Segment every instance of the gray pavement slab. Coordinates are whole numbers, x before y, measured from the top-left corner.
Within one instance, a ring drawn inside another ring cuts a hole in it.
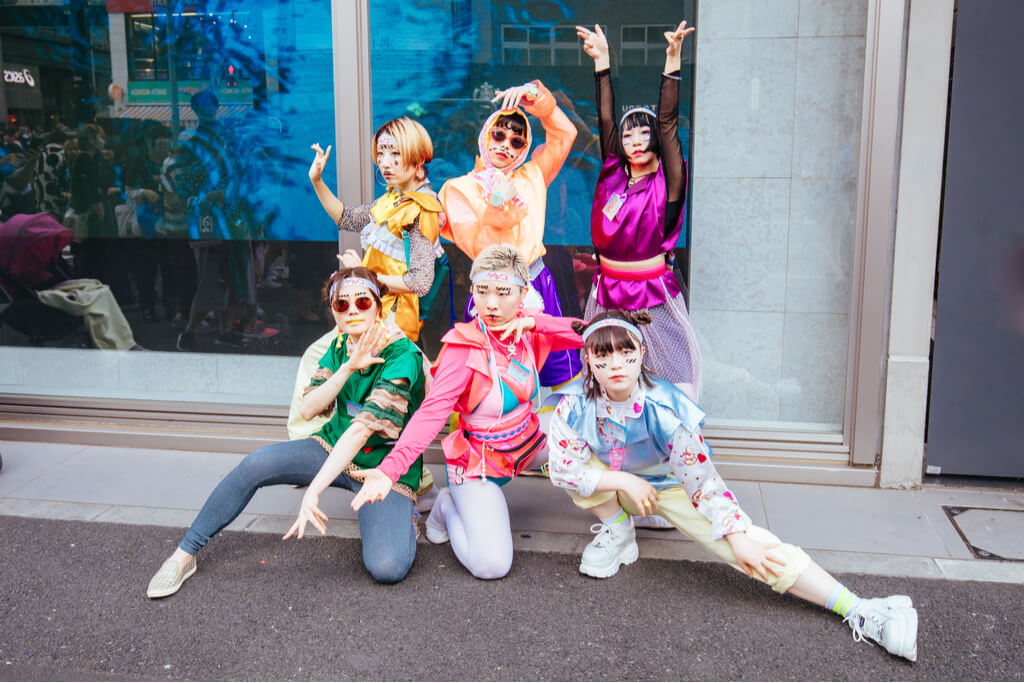
[[[9,494],[16,497],[139,506],[200,508],[212,488],[207,482],[216,483],[237,464],[241,457],[231,454],[180,452],[133,448],[87,447],[57,467],[51,467],[44,477],[37,478]]]
[[[0,449],[4,458],[3,469],[0,473],[0,496],[6,496],[37,479],[59,466],[87,447],[78,445],[52,444],[0,441]]]
[[[971,545],[1005,559],[1024,560],[1024,510],[1002,510],[985,507],[966,508],[952,518],[953,523],[957,526]]]
[[[317,538],[287,544],[270,534],[223,532],[200,555],[199,569],[178,594],[156,602],[144,598],[145,586],[175,541],[175,530],[165,527],[0,517],[0,678],[7,680],[826,680],[1020,680],[1024,669],[1024,633],[1018,626],[1024,585],[841,574],[838,578],[861,595],[911,594],[920,615],[917,663],[912,664],[854,639],[838,617],[788,596],[779,596],[722,564],[642,559],[605,581],[579,575],[574,556],[518,551],[510,574],[499,581],[476,581],[459,565],[448,546],[420,545],[414,567],[403,582],[389,587],[374,583],[362,567],[357,539]]]
[[[896,576],[955,578],[974,581],[1024,582],[1024,563],[977,559],[941,506],[954,505],[1024,511],[1024,493],[1017,489],[930,486],[915,491],[886,491],[877,489],[736,481],[728,483],[750,516],[784,540],[802,546],[827,569]],[[0,475],[0,515],[152,525],[175,527],[174,536],[183,532],[220,479],[243,457],[235,454],[14,442],[0,442],[6,465]],[[566,495],[542,477],[521,477],[505,487],[517,549],[568,554],[577,558],[591,538],[592,515],[574,506]],[[286,485],[261,489],[229,529],[283,533],[292,525],[303,491]],[[994,521],[971,514],[964,518],[969,532],[1007,558],[1020,557],[1024,535],[1018,521],[1024,513]],[[672,560],[715,561],[708,553],[675,530],[660,531],[638,530],[642,557]],[[330,518],[329,535],[337,537],[358,538],[355,512],[350,509],[351,492],[331,488],[322,496],[321,505]],[[438,485],[445,485],[442,467],[430,465]]]
[[[769,528],[781,538],[806,548],[871,552],[933,557],[946,555],[946,547],[924,515],[919,502],[913,494],[905,491],[770,483],[762,483],[760,487],[768,514]]]

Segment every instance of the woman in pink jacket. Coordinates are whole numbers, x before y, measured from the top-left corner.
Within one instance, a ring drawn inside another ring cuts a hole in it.
[[[426,522],[426,537],[435,544],[450,540],[459,561],[475,576],[484,580],[504,577],[511,567],[513,547],[507,505],[501,487],[524,469],[546,459],[546,438],[532,407],[540,383],[537,370],[554,351],[572,351],[577,358],[582,338],[571,328],[576,319],[557,317],[523,308],[528,272],[524,258],[510,246],[492,246],[481,251],[471,270],[472,296],[479,317],[469,322],[459,323],[443,338],[444,346],[434,366],[432,388],[391,452],[377,468],[360,473],[366,483],[351,504],[356,511],[364,504],[384,500],[394,483],[419,456],[447,422],[453,408],[459,415],[459,427],[442,440],[448,487],[441,491]]]

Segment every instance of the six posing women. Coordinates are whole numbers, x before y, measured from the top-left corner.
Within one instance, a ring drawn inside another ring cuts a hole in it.
[[[580,573],[606,579],[639,557],[631,515],[658,515],[746,575],[837,613],[851,626],[856,640],[870,638],[895,655],[916,660],[917,614],[908,596],[860,599],[798,549],[752,523],[711,463],[711,450],[699,432],[705,415],[694,401],[700,389],[700,357],[683,298],[671,269],[671,256],[682,226],[687,174],[677,133],[680,51],[688,30],[684,22],[670,32],[657,112],[632,109],[615,125],[607,42],[601,29],[576,28],[595,64],[602,159],[592,216],[592,238],[601,261],[585,322],[559,316],[550,303],[553,287],[541,261],[545,189],[564,161],[574,132],[539,81],[502,92],[503,108],[489,118],[480,137],[480,158],[475,171],[444,186],[439,203],[430,191],[424,165],[432,156],[425,130],[407,118],[387,122],[373,138],[375,158],[390,188],[374,205],[347,210],[319,178],[330,154],[316,146],[310,178],[326,211],[342,229],[360,230],[365,257],[347,251],[323,290],[336,324],[298,408],[303,421],[323,416],[310,437],[266,447],[247,456],[215,489],[179,545],[149,583],[149,598],[171,596],[196,570],[196,553],[240,513],[259,487],[277,484],[308,485],[296,521],[284,538],[303,537],[308,524],[326,533],[319,497],[329,485],[354,490],[366,569],[380,583],[400,582],[411,566],[417,548],[413,506],[422,471],[422,454],[455,410],[459,424],[442,441],[447,482],[424,525],[429,541],[450,544],[458,560],[475,578],[498,579],[511,570],[513,542],[503,487],[525,469],[547,459],[552,484],[567,489],[575,505],[595,513],[594,538],[582,553]],[[472,256],[470,315],[445,335],[426,398],[422,356],[414,343],[420,327],[417,295],[429,290],[440,233]],[[546,435],[535,412],[540,385],[556,385],[557,406]],[[520,102],[543,122],[549,141],[524,165],[531,135]],[[581,346],[583,375],[567,383],[578,367]]]

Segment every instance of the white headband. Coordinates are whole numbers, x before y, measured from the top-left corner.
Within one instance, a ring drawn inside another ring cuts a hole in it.
[[[649,108],[644,106],[632,108],[625,112],[620,119],[619,126],[621,128],[623,123],[627,117],[631,114],[639,112],[645,113],[649,115],[656,120],[657,116],[654,111]]]
[[[511,274],[499,271],[483,271],[476,274],[472,279],[472,285],[485,280],[502,282],[506,282],[520,286],[525,287],[527,283],[523,279]]]
[[[608,327],[619,327],[631,332],[642,344],[643,340],[643,335],[637,327],[630,323],[624,320],[616,318],[607,318],[596,323],[590,325],[583,331],[582,338],[584,343],[595,332],[600,329]]]
[[[363,286],[370,290],[375,295],[379,298],[380,294],[379,289],[368,279],[356,277],[345,277],[339,282],[335,282],[330,291],[331,298],[333,298],[338,290],[342,287],[351,286]]]

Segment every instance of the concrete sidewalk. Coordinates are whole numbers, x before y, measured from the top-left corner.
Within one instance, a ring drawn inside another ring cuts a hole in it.
[[[829,571],[894,576],[1000,582],[1024,584],[1024,489],[934,484],[912,491],[735,481],[728,484],[752,519],[784,540],[803,547]],[[236,454],[0,441],[3,468],[0,472],[0,515],[168,526],[186,529],[217,482],[243,458]],[[589,527],[596,519],[572,505],[565,494],[540,477],[523,477],[505,487],[517,549],[578,555],[591,538]],[[276,486],[259,491],[242,514],[228,529],[284,533],[294,520],[302,494],[292,487]],[[717,561],[677,531],[640,530],[641,558]],[[329,516],[328,533],[343,537],[359,536],[349,492],[331,489],[322,497],[321,507]],[[440,467],[431,466],[437,480],[444,483]]]

